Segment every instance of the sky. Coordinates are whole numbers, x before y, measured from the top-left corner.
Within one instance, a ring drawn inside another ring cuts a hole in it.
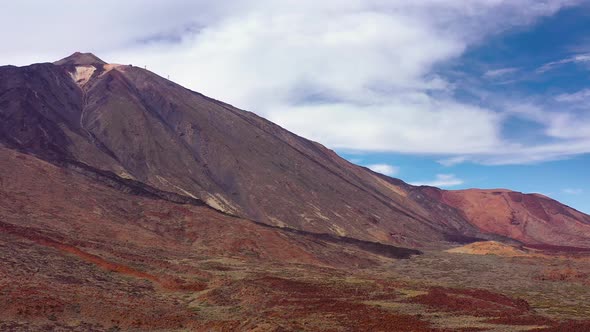
[[[504,188],[547,195],[584,212],[590,213],[590,85],[590,1],[574,0],[427,0],[417,1],[395,0],[280,0],[208,1],[102,0],[98,6],[89,1],[70,0],[42,1],[21,0],[2,3],[0,18],[0,63],[16,65],[55,61],[76,51],[91,52],[108,62],[139,65],[192,89],[261,115],[295,133],[323,144],[353,162],[416,185],[435,185],[446,189],[481,188]]]

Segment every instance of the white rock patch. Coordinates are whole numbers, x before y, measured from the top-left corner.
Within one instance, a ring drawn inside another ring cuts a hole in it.
[[[75,71],[70,73],[71,76],[74,81],[77,84],[81,87],[85,85],[90,79],[96,69],[94,66],[86,65],[88,66],[77,66],[75,67]]]

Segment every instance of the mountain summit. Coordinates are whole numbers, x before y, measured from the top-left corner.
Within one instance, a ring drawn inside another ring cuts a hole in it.
[[[72,65],[76,66],[83,65],[104,65],[107,63],[91,53],[86,53],[76,52],[71,55],[67,57],[60,60],[54,62],[55,65]]]

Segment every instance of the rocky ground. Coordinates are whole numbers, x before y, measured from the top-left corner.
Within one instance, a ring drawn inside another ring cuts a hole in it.
[[[74,253],[15,239],[4,234],[1,239],[0,288],[0,327],[4,331],[46,330],[63,331],[174,330],[180,331],[199,330],[227,331],[240,330],[271,331],[582,331],[588,331],[590,306],[587,300],[590,265],[586,259],[527,259],[429,252],[407,260],[384,259],[379,267],[345,269],[305,264],[265,263],[258,259],[241,257],[230,254],[213,257],[196,253],[183,257],[167,256],[157,250],[134,259],[147,265],[129,263],[129,258],[107,257],[121,265],[104,266],[101,260],[87,260]]]
[[[442,249],[415,251],[331,236],[313,236],[304,232],[288,231],[225,215],[204,205],[173,202],[165,197],[148,197],[129,192],[132,188],[107,186],[71,170],[57,167],[28,155],[0,148],[2,173],[0,190],[0,331],[147,331],[232,331],[236,330],[281,331],[588,331],[590,311],[589,294],[590,257],[587,252],[551,252],[528,248],[506,249],[506,245],[486,244],[465,246],[456,253]]]

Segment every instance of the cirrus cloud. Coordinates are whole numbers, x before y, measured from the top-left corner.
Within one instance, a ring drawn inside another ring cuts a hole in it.
[[[571,195],[579,195],[583,193],[583,190],[578,188],[566,188],[562,190],[563,193]]]

